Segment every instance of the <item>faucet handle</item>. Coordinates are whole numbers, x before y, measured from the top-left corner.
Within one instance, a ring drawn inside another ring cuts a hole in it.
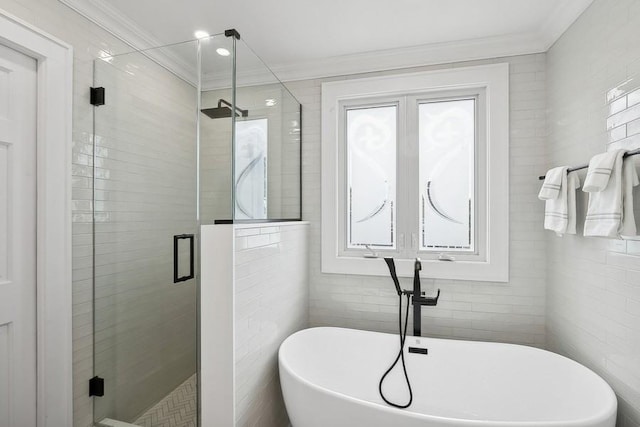
[[[437,294],[435,297],[429,297],[421,298],[421,303],[422,305],[431,306],[437,306],[440,295],[440,289],[438,289]]]

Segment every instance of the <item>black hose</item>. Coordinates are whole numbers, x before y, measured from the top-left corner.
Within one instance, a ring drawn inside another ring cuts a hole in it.
[[[410,303],[410,297],[407,293],[407,304],[404,329],[404,332],[402,328],[402,293],[399,296],[399,305],[398,312],[400,343],[400,350],[395,360],[389,369],[384,374],[381,378],[379,384],[379,393],[383,400],[388,404],[394,407],[402,409],[408,408],[412,403],[413,395],[409,378],[407,373],[404,355],[404,346],[406,338]],[[405,378],[409,392],[409,400],[407,404],[403,405],[394,403],[388,400],[383,393],[382,386],[386,377],[394,368],[401,358]]]

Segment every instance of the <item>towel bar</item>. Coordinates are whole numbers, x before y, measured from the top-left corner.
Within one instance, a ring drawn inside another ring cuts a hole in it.
[[[567,173],[573,172],[579,170],[588,168],[588,164],[584,164],[582,165],[570,168],[567,171]],[[630,151],[626,152],[623,156],[623,158],[627,158],[627,157],[636,155],[640,154],[640,149]],[[545,179],[545,175],[541,176],[539,176],[539,180],[543,180]]]

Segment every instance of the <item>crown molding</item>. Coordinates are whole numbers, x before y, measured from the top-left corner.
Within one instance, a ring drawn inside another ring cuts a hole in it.
[[[550,49],[553,45],[569,28],[593,2],[593,0],[571,0],[563,3],[558,3],[547,19],[540,27],[538,31],[539,36],[545,47],[545,51]]]
[[[270,68],[283,81],[289,81],[364,73],[423,66],[504,57],[519,55],[546,52],[545,46],[537,34],[518,34],[513,35],[427,44],[403,48],[374,51],[333,57],[317,60],[292,64],[277,64]]]
[[[366,52],[332,57],[310,61],[275,64],[270,67],[280,81],[293,81],[424,66],[546,52],[591,3],[594,0],[571,0],[565,3],[557,5],[550,17],[534,32],[477,39],[419,45],[401,48]],[[127,17],[104,1],[98,0],[58,0],[104,29],[136,50],[141,50],[159,47],[164,44],[143,30]],[[197,80],[197,73],[184,59],[163,50],[152,50],[143,53],[189,83],[194,84]],[[239,70],[237,78],[240,83],[250,85],[275,82],[272,77],[265,70]],[[214,75],[204,74],[202,80],[204,90],[218,89],[229,85]]]
[[[58,0],[62,3],[103,29],[135,50],[144,50],[161,47],[165,45],[145,31],[123,14],[111,6],[106,1],[94,0]],[[178,77],[195,86],[197,79],[197,73],[186,61],[174,54],[159,49],[142,52],[143,54],[167,69]],[[122,52],[109,52],[113,56]]]
[[[538,53],[546,51],[544,43],[535,34],[522,34],[516,35],[422,45],[403,48],[374,51],[326,58],[319,60],[271,66],[271,70],[281,82],[357,74],[432,65],[512,56],[526,54]],[[276,82],[266,67],[261,69],[238,70],[237,81],[239,86],[249,86]],[[228,78],[204,74],[202,82],[203,90],[215,90],[228,86]]]

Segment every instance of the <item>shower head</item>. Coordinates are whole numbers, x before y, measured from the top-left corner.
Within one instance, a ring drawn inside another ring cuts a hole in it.
[[[201,112],[213,119],[223,118],[227,118],[232,117],[232,104],[223,99],[219,99],[217,107],[211,108],[202,109]],[[248,117],[248,110],[244,110],[236,106],[235,109],[236,111],[235,116]]]

